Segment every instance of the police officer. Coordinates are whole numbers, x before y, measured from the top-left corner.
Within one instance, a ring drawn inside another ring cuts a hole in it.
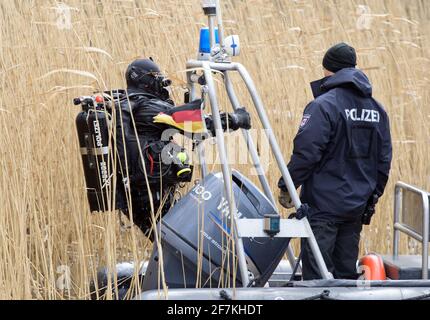
[[[167,88],[171,85],[171,81],[161,73],[159,66],[151,59],[137,59],[128,66],[126,73],[127,91],[119,95],[119,108],[116,108],[116,149],[119,160],[118,181],[122,182],[117,191],[117,207],[128,216],[132,210],[133,221],[146,235],[150,235],[152,229],[150,197],[151,193],[156,215],[165,214],[171,207],[175,190],[180,182],[190,182],[192,177],[192,168],[189,163],[186,151],[174,143],[172,136],[175,132],[197,134],[208,131],[215,136],[215,129],[211,116],[203,118],[201,107],[202,100],[194,101],[183,106],[175,107]],[[243,108],[232,114],[225,113],[221,114],[223,129],[238,130],[239,128],[250,129],[251,125],[250,117],[247,111]]]
[[[305,109],[298,133],[294,141],[294,150],[288,167],[296,188],[301,187],[301,200],[308,205],[307,215],[326,264],[330,272],[338,279],[357,279],[356,262],[358,257],[360,235],[363,224],[368,225],[375,210],[375,204],[383,194],[388,179],[392,157],[392,148],[388,116],[381,104],[372,97],[372,87],[366,75],[356,68],[356,51],[344,42],[331,47],[324,56],[323,63],[325,77],[310,84],[315,98]],[[302,241],[303,279],[308,280],[321,278],[316,262],[306,241]],[[279,200],[284,207],[293,208],[292,201],[282,177],[279,182],[280,193]]]

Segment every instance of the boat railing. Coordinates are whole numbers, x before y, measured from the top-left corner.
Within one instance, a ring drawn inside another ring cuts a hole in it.
[[[394,230],[393,245],[393,254],[394,258],[398,258],[399,254],[400,238],[400,234],[403,233],[416,240],[422,244],[422,279],[428,279],[428,248],[430,239],[429,234],[430,225],[429,218],[430,214],[429,207],[430,194],[428,192],[402,182],[398,182],[395,187],[394,214],[394,222],[393,226]]]

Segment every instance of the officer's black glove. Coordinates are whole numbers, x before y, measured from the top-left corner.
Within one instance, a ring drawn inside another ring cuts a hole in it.
[[[246,110],[245,108],[239,108],[233,113],[229,113],[228,116],[229,128],[233,130],[237,130],[240,128],[247,130],[251,129],[251,119],[250,115]]]
[[[362,216],[362,224],[365,225],[370,225],[371,221],[372,218],[375,213],[375,207],[379,199],[379,196],[375,194],[373,194],[369,199],[367,203],[367,205],[364,212]]]

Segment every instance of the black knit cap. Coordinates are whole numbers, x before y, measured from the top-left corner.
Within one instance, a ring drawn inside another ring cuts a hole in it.
[[[342,69],[347,68],[354,68],[357,64],[357,57],[356,52],[354,48],[345,43],[339,43],[329,49],[325,55],[323,60],[323,64],[324,68],[330,71],[335,73]]]

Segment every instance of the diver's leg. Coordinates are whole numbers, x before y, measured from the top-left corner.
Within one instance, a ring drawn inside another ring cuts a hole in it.
[[[141,192],[137,192],[132,195],[133,222],[143,233],[147,237],[152,241],[154,240],[153,235],[153,223],[151,215],[150,199],[146,191]],[[159,193],[159,192],[154,191],[152,197],[154,204],[154,214],[156,218],[157,224],[160,220],[160,213],[163,217],[170,209],[174,200],[174,189],[171,187],[167,187],[163,191],[162,200]],[[156,190],[160,186],[151,186],[152,190]],[[129,218],[128,209],[124,214]],[[164,206],[161,208],[159,207]]]

